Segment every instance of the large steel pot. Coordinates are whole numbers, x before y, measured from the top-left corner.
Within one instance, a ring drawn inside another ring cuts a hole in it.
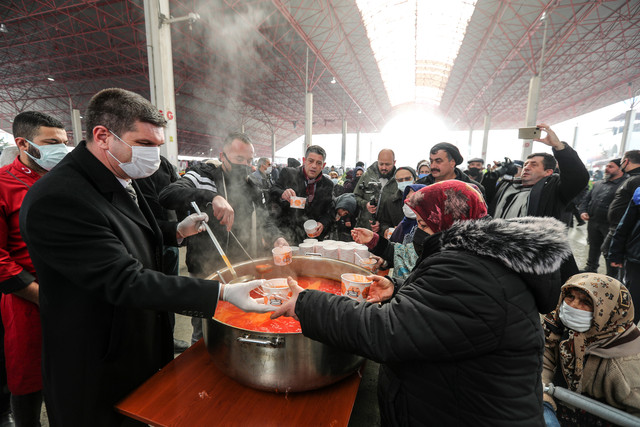
[[[271,333],[250,331],[225,324],[215,319],[203,319],[203,332],[205,343],[213,361],[219,369],[235,380],[250,387],[266,391],[285,392],[294,392],[315,389],[331,384],[351,374],[363,363],[364,358],[344,352],[331,346],[310,339],[299,333]],[[341,274],[351,272],[369,274],[371,273],[353,264],[337,260],[308,256],[296,256],[288,267],[277,267],[263,278],[294,276],[316,277],[340,281]],[[238,275],[256,274],[255,265],[272,263],[271,259],[265,258],[250,262],[245,262],[233,266]],[[225,269],[210,277],[215,280],[221,275],[225,282],[231,279],[231,273]]]

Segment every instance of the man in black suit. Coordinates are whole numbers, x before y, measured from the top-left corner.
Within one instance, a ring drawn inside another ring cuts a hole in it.
[[[218,298],[227,300],[245,310],[268,311],[267,307],[250,298],[249,293],[260,281],[228,286],[202,279],[161,274],[163,243],[174,246],[183,238],[201,231],[206,215],[191,215],[180,223],[165,222],[160,228],[136,184],[130,181],[151,175],[160,165],[159,148],[164,142],[165,120],[155,107],[139,95],[120,89],[106,89],[92,97],[87,110],[87,138],[28,192],[21,209],[20,226],[40,282],[40,306],[42,322],[44,395],[51,426],[112,426],[133,423],[114,411],[113,406],[173,358],[173,343],[167,312],[213,317]]]

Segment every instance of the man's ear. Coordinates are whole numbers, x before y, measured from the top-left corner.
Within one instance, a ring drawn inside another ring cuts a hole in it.
[[[93,141],[96,146],[103,149],[108,149],[108,144],[107,139],[111,133],[105,126],[99,125],[93,128],[92,133]]]
[[[549,176],[553,174],[554,172],[554,170],[552,169],[546,169],[545,172],[545,176]]]
[[[20,151],[27,151],[29,144],[27,140],[25,138],[21,137],[15,137],[14,140],[16,145]]]

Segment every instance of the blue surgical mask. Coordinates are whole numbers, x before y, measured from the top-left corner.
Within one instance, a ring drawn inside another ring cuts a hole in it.
[[[418,179],[421,179],[429,175],[427,174],[419,174],[418,177]]]
[[[401,192],[405,192],[404,191],[408,186],[413,184],[413,181],[405,181],[397,183],[398,188]]]
[[[27,152],[25,152],[33,161],[45,170],[50,171],[55,166],[68,154],[68,150],[67,146],[61,143],[57,144],[48,144],[40,146],[25,138],[28,143],[40,152],[40,158],[36,158]]]
[[[337,184],[338,184],[338,178],[331,178],[331,182],[332,181],[334,185]]]

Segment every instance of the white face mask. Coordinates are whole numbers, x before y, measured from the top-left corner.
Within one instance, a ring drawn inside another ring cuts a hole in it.
[[[408,186],[413,184],[413,181],[402,181],[404,182],[399,182],[397,185],[399,190],[402,192],[404,192],[404,191]]]
[[[266,169],[265,173],[267,174],[271,174],[272,170],[272,166],[268,166]]]
[[[409,207],[405,204],[403,206],[403,212],[406,217],[411,219],[415,219],[416,217],[416,213]]]
[[[45,170],[49,171],[61,161],[68,153],[68,149],[66,145],[62,144],[49,144],[40,146],[25,138],[28,143],[30,144],[40,152],[40,158],[36,158],[27,152],[25,152],[33,161]]]
[[[563,301],[560,308],[559,317],[563,324],[570,329],[579,332],[585,332],[590,329],[593,317],[593,313],[588,311],[577,309],[570,306]]]
[[[109,151],[106,152],[118,162],[123,172],[125,172],[129,178],[134,179],[146,178],[154,173],[160,167],[160,148],[157,146],[152,147],[132,146],[128,144],[113,132],[109,130],[117,139],[132,149],[132,154],[131,161],[127,162],[122,162],[118,159]]]

